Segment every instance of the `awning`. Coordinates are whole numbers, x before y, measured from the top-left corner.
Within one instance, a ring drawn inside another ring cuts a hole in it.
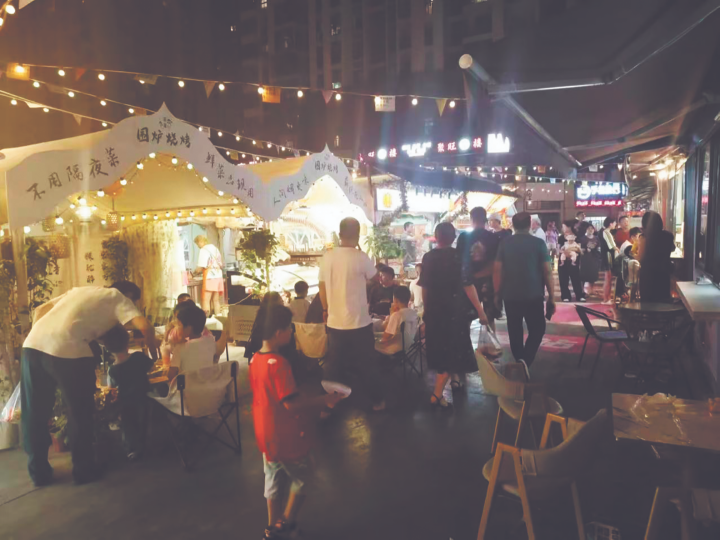
[[[372,196],[366,184],[353,180],[343,161],[326,149],[317,154],[251,165],[230,163],[220,154],[205,134],[178,119],[164,105],[152,116],[137,116],[125,119],[109,131],[22,148],[1,151],[6,157],[0,161],[0,175],[5,177],[7,217],[11,227],[16,228],[37,222],[50,215],[57,206],[73,194],[109,189],[123,178],[140,171],[138,183],[146,180],[162,187],[148,189],[134,204],[141,210],[199,205],[198,191],[186,189],[185,183],[190,175],[208,181],[203,183],[212,189],[212,197],[207,204],[229,204],[235,197],[247,205],[252,212],[267,221],[277,219],[289,202],[303,199],[314,183],[321,179],[333,179],[349,202],[361,208],[369,219],[372,215]],[[150,162],[149,154],[177,157],[179,161],[163,173],[145,175],[145,164]]]

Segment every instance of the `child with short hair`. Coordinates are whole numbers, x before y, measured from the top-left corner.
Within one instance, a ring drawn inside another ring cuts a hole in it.
[[[293,314],[292,322],[305,323],[307,313],[311,303],[306,298],[308,293],[309,287],[308,283],[304,281],[299,281],[295,283],[294,288],[296,294],[296,298],[289,302],[289,308]]]
[[[129,337],[128,333],[122,325],[116,325],[99,339],[107,350],[113,354],[115,361],[109,370],[109,376],[117,383],[119,401],[121,413],[121,425],[124,449],[129,460],[134,461],[140,458],[144,449],[144,426],[146,393],[150,390],[150,386],[147,375],[153,365],[154,361],[138,350],[130,355],[128,351]]]
[[[402,350],[403,346],[403,340],[400,332],[401,326],[404,322],[405,343],[408,347],[414,338],[417,331],[418,323],[418,317],[416,312],[409,305],[411,294],[410,289],[405,286],[395,286],[393,293],[393,301],[390,310],[390,314],[383,324],[384,331],[382,335],[375,345],[376,350],[382,354],[387,355],[392,355]]]
[[[174,347],[168,370],[168,377],[171,381],[179,373],[194,371],[211,366],[219,360],[220,356],[225,350],[227,339],[227,331],[223,331],[222,337],[217,341],[211,333],[204,330],[207,317],[204,311],[195,304],[179,309],[177,316],[176,328],[181,342]]]
[[[344,397],[337,393],[313,397],[303,397],[298,391],[289,362],[277,351],[291,339],[292,311],[281,305],[271,305],[268,309],[263,326],[263,346],[250,360],[249,375],[253,396],[253,412],[256,440],[259,449],[263,456],[265,479],[265,494],[268,510],[268,524],[263,538],[270,540],[284,538],[297,531],[297,519],[299,510],[314,476],[311,454],[311,443],[305,423],[312,418],[317,418],[317,411],[323,407],[332,408]],[[287,503],[283,512],[282,502],[287,495]]]

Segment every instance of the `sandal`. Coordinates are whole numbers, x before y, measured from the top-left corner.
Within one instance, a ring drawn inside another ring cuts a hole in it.
[[[432,407],[444,410],[448,409],[451,405],[442,397],[437,397],[434,393],[431,395],[431,399],[430,403]]]
[[[464,386],[464,384],[459,380],[451,380],[450,384],[452,391],[461,390]]]

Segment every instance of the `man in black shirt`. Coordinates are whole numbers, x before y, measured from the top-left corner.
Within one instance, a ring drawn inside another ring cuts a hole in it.
[[[463,285],[468,298],[477,314],[470,319],[479,318],[481,324],[487,325],[494,330],[494,320],[500,315],[494,304],[494,292],[492,275],[494,263],[500,239],[496,234],[486,229],[487,217],[486,209],[477,206],[470,211],[470,215],[473,226],[473,231],[462,233],[457,240],[457,248],[462,259],[462,273]]]
[[[379,269],[379,284],[371,290],[369,299],[370,313],[375,315],[386,316],[390,315],[390,308],[393,301],[393,294],[395,286],[395,272],[391,267],[384,265]]]

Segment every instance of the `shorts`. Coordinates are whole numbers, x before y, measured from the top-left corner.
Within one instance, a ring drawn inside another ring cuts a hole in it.
[[[499,318],[500,315],[495,304],[495,294],[493,280],[493,276],[484,276],[486,277],[473,278],[473,283],[477,291],[478,297],[481,304],[489,321]]]
[[[287,483],[290,482],[289,492],[300,495],[305,495],[308,489],[312,486],[314,478],[314,468],[311,457],[308,455],[296,461],[274,462],[269,462],[263,453],[263,459],[265,479],[264,495],[266,499],[273,499],[283,495],[287,487]]]
[[[223,278],[210,278],[204,280],[203,287],[203,292],[224,292],[224,282]]]

